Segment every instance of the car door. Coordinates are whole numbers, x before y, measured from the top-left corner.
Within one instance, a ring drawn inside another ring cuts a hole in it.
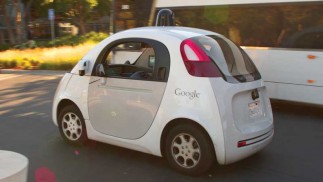
[[[157,41],[145,39],[135,39],[125,39],[114,42],[108,45],[99,56],[93,71],[89,84],[88,100],[89,116],[91,123],[96,130],[104,134],[127,139],[136,139],[141,137],[147,132],[151,125],[159,108],[167,84],[169,69],[169,54],[167,48],[161,43]]]

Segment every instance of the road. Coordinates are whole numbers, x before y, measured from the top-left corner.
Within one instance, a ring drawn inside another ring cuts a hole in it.
[[[29,72],[1,72],[0,80],[0,150],[9,150],[24,154],[29,160],[28,181],[32,182],[38,179],[55,179],[60,182],[115,181],[151,181],[155,182],[168,181],[184,182],[195,181],[250,182],[289,182],[314,182],[323,180],[323,107],[277,101],[273,101],[273,107],[275,123],[275,136],[273,142],[263,150],[255,155],[237,163],[225,166],[215,165],[209,173],[200,177],[191,177],[182,175],[172,170],[164,159],[157,157],[97,142],[92,142],[84,147],[77,147],[66,144],[60,136],[58,130],[51,120],[51,105],[57,84],[62,76],[62,72],[39,71]]]

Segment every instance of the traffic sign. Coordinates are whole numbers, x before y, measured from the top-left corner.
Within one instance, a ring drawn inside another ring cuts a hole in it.
[[[55,13],[54,9],[48,9],[48,19],[50,20],[54,20],[55,18]]]

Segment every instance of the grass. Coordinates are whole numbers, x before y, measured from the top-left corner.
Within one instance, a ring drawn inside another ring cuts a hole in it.
[[[88,43],[75,46],[65,46],[50,48],[40,48],[20,50],[8,50],[0,53],[0,68],[28,69],[32,69],[55,70],[68,70],[72,68],[89,50],[95,46],[95,43]]]

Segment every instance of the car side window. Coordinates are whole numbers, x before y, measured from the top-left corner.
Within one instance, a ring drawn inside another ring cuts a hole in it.
[[[297,48],[317,49],[322,49],[323,47],[323,33],[321,32],[313,32],[315,33],[311,33],[305,34],[301,36],[293,43],[292,47]]]
[[[152,46],[146,43],[142,42],[128,42],[124,43],[119,43],[111,47],[105,54],[103,58],[101,63],[105,69],[105,76],[110,77],[127,79],[142,80],[152,80],[154,71],[155,61],[155,52]]]

